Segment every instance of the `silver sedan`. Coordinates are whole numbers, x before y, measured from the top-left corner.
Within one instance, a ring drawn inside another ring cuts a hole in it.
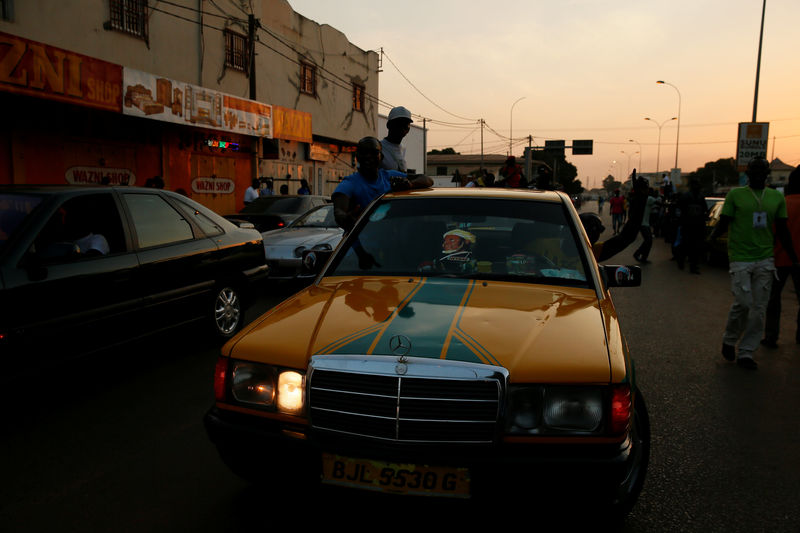
[[[303,251],[311,249],[333,250],[343,237],[343,230],[337,226],[333,213],[333,205],[329,204],[313,208],[295,220],[285,228],[263,232],[262,235],[266,258],[270,268],[270,278],[277,279],[291,279],[296,278],[300,271]]]

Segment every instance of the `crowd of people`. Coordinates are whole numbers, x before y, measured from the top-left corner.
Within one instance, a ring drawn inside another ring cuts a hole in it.
[[[691,180],[687,191],[678,193],[666,179],[657,190],[649,188],[634,176],[632,191],[625,195],[615,189],[609,199],[613,237],[604,243],[599,243],[599,235],[604,230],[600,217],[594,213],[582,213],[581,218],[593,243],[595,255],[601,262],[634,242],[638,234],[643,235],[642,244],[632,253],[635,260],[647,264],[653,236],[661,236],[671,245],[672,259],[682,271],[688,261],[690,273],[700,274],[699,266],[707,246],[727,232],[727,245],[733,300],[722,337],[722,357],[749,371],[758,367],[754,357],[759,345],[776,349],[779,336],[782,292],[790,277],[800,304],[800,266],[796,252],[800,236],[800,166],[792,172],[783,193],[766,185],[770,170],[766,159],[756,158],[749,163],[746,172],[748,184],[732,189],[725,197],[718,223],[711,233],[707,235],[708,204],[698,181]],[[800,310],[798,310],[795,328],[795,342],[800,345]],[[602,213],[605,198],[598,198],[598,212]]]
[[[251,181],[251,185],[245,190],[243,202],[247,204],[260,197],[272,196],[275,195],[274,188],[274,178],[268,177],[255,178]],[[311,195],[311,189],[306,179],[301,179],[299,187],[296,194],[301,195]],[[289,185],[285,183],[280,185],[279,190],[279,195],[289,195]],[[291,180],[291,175],[287,175],[286,180]]]

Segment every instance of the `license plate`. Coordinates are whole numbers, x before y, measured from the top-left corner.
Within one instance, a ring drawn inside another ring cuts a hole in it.
[[[323,457],[323,482],[331,484],[390,493],[461,498],[469,498],[469,472],[467,468],[457,468],[410,464],[389,463],[380,461],[346,457],[325,453]]]

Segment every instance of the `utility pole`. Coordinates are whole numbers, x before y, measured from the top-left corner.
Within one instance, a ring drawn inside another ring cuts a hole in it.
[[[762,15],[759,43],[755,89],[752,122],[757,122],[757,112],[758,94],[759,86],[760,68],[762,48],[763,39],[764,21],[765,16],[766,0],[763,0],[762,7]]]
[[[484,154],[483,135],[484,119],[480,119],[481,129],[481,153],[480,164],[480,168],[481,172],[483,170],[484,162]]]
[[[249,81],[249,96],[250,100],[257,101],[256,85],[255,52],[255,32],[257,21],[252,13],[248,17],[248,29],[249,67],[248,71]],[[259,146],[261,139],[260,137],[254,137],[252,143],[252,165],[251,179],[258,179],[259,175]]]
[[[249,63],[248,76],[249,74],[249,98],[252,100],[256,100],[256,78],[255,63],[255,35],[256,21],[254,15],[250,14],[248,17],[248,31]]]

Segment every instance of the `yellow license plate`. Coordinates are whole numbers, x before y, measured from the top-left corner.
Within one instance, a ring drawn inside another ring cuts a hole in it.
[[[467,468],[454,468],[423,465],[390,463],[379,461],[346,457],[324,453],[323,458],[323,483],[353,487],[369,490],[402,494],[464,498],[469,498],[469,472]]]

